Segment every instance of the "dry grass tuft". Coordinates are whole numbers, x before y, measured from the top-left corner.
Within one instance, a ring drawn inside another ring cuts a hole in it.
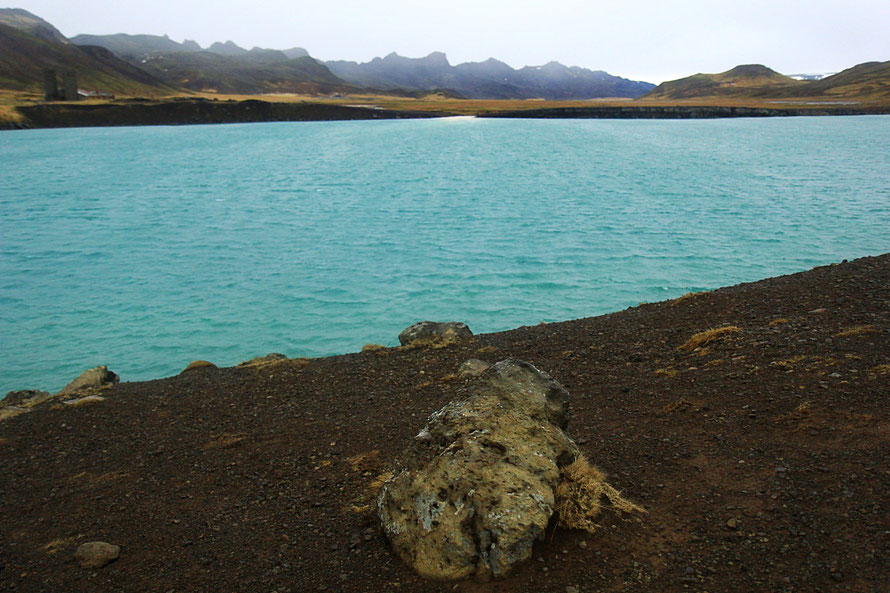
[[[228,449],[236,446],[248,437],[245,433],[236,434],[228,433],[222,433],[215,436],[206,444],[202,448],[203,450],[222,449]]]
[[[624,513],[646,512],[643,508],[623,498],[620,492],[606,482],[604,474],[581,456],[572,463],[562,468],[560,482],[555,491],[556,508],[561,526],[572,529],[581,529],[592,533],[599,527],[594,520],[605,507]]]
[[[43,546],[43,550],[46,554],[50,555],[54,554],[58,552],[63,548],[68,546],[74,543],[77,538],[73,537],[63,538],[56,539]]]
[[[346,461],[350,464],[352,471],[356,472],[365,470],[369,467],[375,466],[378,462],[380,451],[379,449],[375,449],[347,458]]]
[[[835,337],[846,337],[866,334],[875,332],[876,330],[873,325],[860,325],[848,328],[836,334],[835,333]]]
[[[678,375],[678,371],[673,368],[660,368],[655,370],[655,375],[663,375],[672,378]]]
[[[769,323],[769,327],[773,327],[784,324],[788,323],[789,320],[785,318],[777,318]]]
[[[480,348],[476,351],[478,354],[482,354],[496,352],[497,348],[493,346],[489,345]]]
[[[215,364],[211,362],[203,360],[195,360],[190,363],[180,372],[183,373],[190,371],[201,368],[217,368]]]
[[[709,329],[695,334],[686,342],[678,348],[679,350],[690,351],[703,347],[717,340],[722,339],[731,334],[741,332],[740,328],[736,326],[726,326],[722,327]]]
[[[674,306],[683,302],[699,295],[706,294],[711,291],[702,291],[698,292],[693,292],[687,293],[681,296],[668,302],[673,306]]]
[[[890,374],[890,364],[883,364],[871,368],[868,372],[870,378],[873,379],[879,376],[884,376]]]
[[[368,485],[368,490],[376,494],[385,482],[393,477],[393,472],[389,471],[380,474],[371,481]]]
[[[668,413],[684,411],[691,408],[695,408],[697,405],[693,402],[684,398],[682,398],[674,402],[669,403],[663,407],[663,412]]]
[[[361,350],[363,352],[375,352],[385,350],[388,348],[383,345],[372,343],[368,343],[363,346]]]

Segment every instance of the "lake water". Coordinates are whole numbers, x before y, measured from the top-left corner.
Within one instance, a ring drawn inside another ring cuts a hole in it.
[[[356,351],[366,343],[397,344],[398,331],[420,319],[466,321],[475,333],[600,314],[639,304],[890,250],[890,116],[679,121],[455,119],[13,131],[0,133],[0,391],[25,388],[57,390],[86,368],[105,363],[126,381],[170,376],[197,358],[228,366],[273,351],[293,356],[315,356]]]

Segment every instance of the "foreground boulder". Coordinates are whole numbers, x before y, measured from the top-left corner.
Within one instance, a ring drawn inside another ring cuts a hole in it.
[[[438,579],[459,579],[474,575],[483,580],[506,575],[513,567],[531,556],[533,543],[543,535],[555,507],[555,490],[560,480],[561,469],[580,457],[579,449],[563,431],[568,419],[568,393],[556,381],[526,362],[510,359],[498,362],[474,380],[457,399],[436,412],[406,450],[400,470],[382,486],[378,499],[378,516],[395,552],[423,577]]]
[[[423,321],[413,324],[401,332],[398,337],[401,345],[406,346],[418,342],[452,342],[467,338],[474,336],[469,328],[465,323],[459,322],[443,322]]]
[[[102,365],[85,371],[61,390],[58,394],[66,394],[85,389],[102,387],[108,385],[113,385],[118,383],[119,379],[118,375],[108,370],[107,366]]]

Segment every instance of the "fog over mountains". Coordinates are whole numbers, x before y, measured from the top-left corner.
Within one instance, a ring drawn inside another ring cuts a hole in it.
[[[395,53],[364,63],[346,61],[314,62],[331,73],[328,77],[320,68],[313,68],[311,81],[362,87],[383,91],[407,92],[448,90],[468,98],[491,99],[585,99],[607,97],[637,97],[653,89],[654,85],[613,76],[605,72],[565,66],[556,62],[517,70],[492,57],[484,62],[451,65],[444,53],[434,52],[423,58],[406,58]],[[148,68],[171,84],[176,84],[195,90],[210,88],[224,92],[256,93],[290,88],[299,76],[293,72],[291,80],[282,72],[267,73],[275,80],[262,82],[243,73],[232,77],[233,71],[285,62],[299,58],[311,58],[306,49],[298,47],[282,50],[258,48],[244,49],[231,41],[217,42],[204,49],[191,39],[178,43],[165,36],[116,34],[112,35],[78,35],[70,40],[78,46],[101,46],[132,63]],[[206,54],[237,60],[227,63]],[[200,57],[186,54],[205,54]]]
[[[324,63],[338,77],[353,84],[388,89],[418,89],[422,90],[449,89],[469,98],[492,99],[519,99],[534,98],[557,99],[583,99],[607,97],[637,97],[653,89],[655,85],[630,80],[611,75],[603,71],[593,71],[578,67],[567,67],[557,62],[535,67],[528,66],[517,70],[498,60],[491,58],[483,62],[472,62],[452,66],[444,53],[434,52],[423,58],[416,59],[403,57],[395,53],[360,64],[349,61],[333,61]]]

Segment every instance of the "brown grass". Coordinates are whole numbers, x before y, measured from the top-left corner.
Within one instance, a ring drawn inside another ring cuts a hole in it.
[[[363,453],[359,454],[346,459],[347,463],[350,464],[352,471],[356,472],[360,471],[364,471],[370,466],[374,466],[378,463],[380,452],[377,448]]]
[[[49,555],[55,554],[63,548],[68,546],[72,544],[76,541],[77,537],[70,537],[68,538],[60,538],[53,540],[47,544],[42,548],[45,553]]]
[[[790,424],[798,423],[808,417],[809,414],[813,407],[810,401],[804,401],[793,410],[785,414],[779,416],[775,419],[775,423]]]
[[[678,371],[673,368],[660,368],[655,370],[655,375],[662,375],[673,378],[678,375]]]
[[[562,468],[560,482],[555,490],[556,508],[561,526],[572,529],[580,529],[592,533],[600,526],[594,521],[604,508],[610,508],[621,513],[646,512],[643,508],[622,497],[620,492],[606,482],[604,474],[581,456],[572,463]]]
[[[382,345],[373,343],[369,343],[364,345],[361,350],[363,352],[373,352],[385,350],[388,348]]]
[[[669,403],[663,407],[663,413],[669,413],[683,411],[696,406],[697,405],[693,402],[684,398],[682,398],[674,402]]]
[[[769,323],[769,327],[773,327],[784,324],[788,323],[789,320],[785,318],[777,318]]]
[[[211,362],[203,360],[195,360],[188,364],[181,372],[182,373],[200,368],[216,368],[216,365]]]
[[[835,337],[845,337],[861,335],[875,332],[876,330],[873,325],[858,325],[843,330],[836,334],[835,333]]]
[[[246,439],[247,435],[244,433],[237,434],[227,433],[222,433],[215,436],[207,443],[202,448],[203,450],[226,449],[234,447]]]
[[[679,350],[690,351],[703,347],[711,343],[724,338],[731,334],[741,332],[740,328],[736,326],[726,326],[722,327],[709,329],[695,334],[686,342],[678,348]]]
[[[870,378],[876,378],[879,376],[884,376],[890,374],[890,364],[882,364],[869,369],[868,373]]]

